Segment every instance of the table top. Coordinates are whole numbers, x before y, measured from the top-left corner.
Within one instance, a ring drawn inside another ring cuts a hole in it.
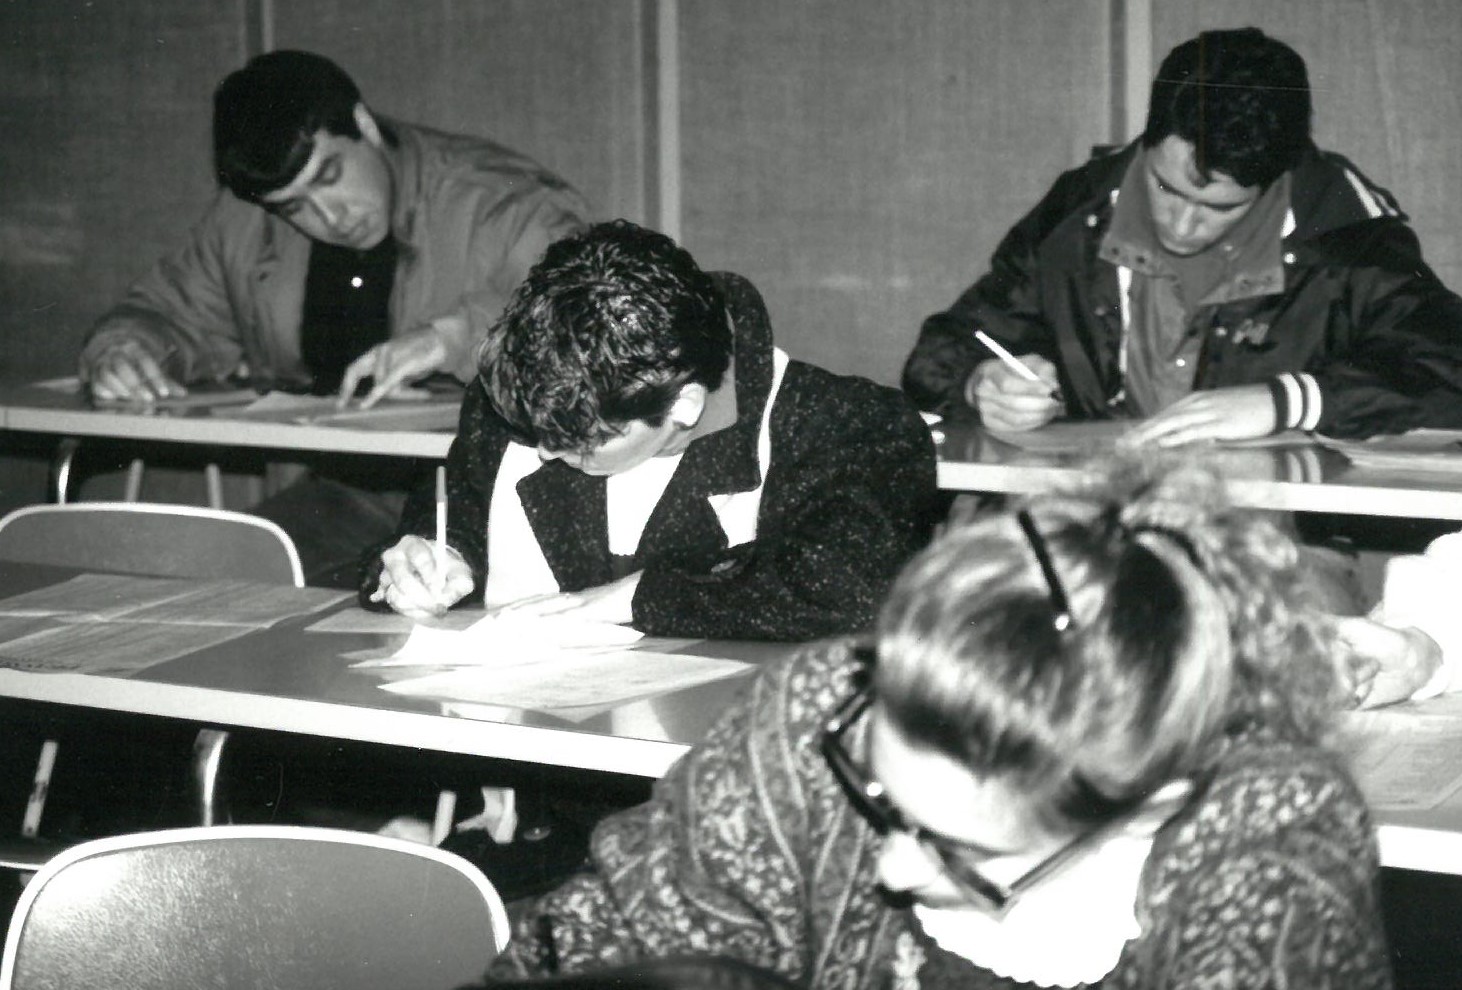
[[[1456,470],[1361,467],[1351,462],[1345,455],[1302,437],[1262,446],[1214,446],[1202,454],[1218,463],[1234,503],[1258,509],[1325,512],[1414,518],[1462,520],[1462,452]],[[1098,473],[1102,459],[1084,453],[1032,451],[996,438],[975,423],[946,421],[933,427],[938,458],[938,485],[947,490],[1016,493],[1042,492]]]
[[[325,616],[355,607],[344,603],[321,613],[283,620],[270,627],[125,675],[29,672],[0,666],[0,696],[178,718],[222,726],[284,731],[590,770],[659,777],[688,750],[747,685],[751,672],[625,703],[583,718],[561,712],[459,706],[382,691],[380,671],[354,668],[348,654],[391,647],[401,636],[306,630]],[[1377,811],[1381,860],[1387,866],[1462,874],[1462,794],[1459,790],[1429,809]],[[0,562],[0,599],[75,577],[75,570]],[[763,663],[796,650],[795,644],[703,642],[684,648],[685,653]],[[1374,793],[1376,784],[1360,772],[1361,790]]]
[[[746,683],[749,673],[623,703],[586,717],[574,712],[492,709],[400,695],[381,690],[383,671],[353,668],[348,653],[388,650],[405,636],[306,630],[321,618],[356,607],[348,602],[302,617],[285,619],[268,628],[127,674],[41,673],[0,667],[0,696],[201,721],[220,726],[283,731],[657,778],[697,740]],[[75,577],[75,570],[0,562],[0,599]],[[730,643],[705,641],[678,652],[761,663],[795,649],[791,644]]]
[[[455,416],[450,409],[397,406],[398,417],[386,403],[378,417],[361,417],[352,423],[347,417],[333,423],[299,422],[285,412],[276,416],[242,415],[238,404],[146,411],[89,407],[72,380],[59,380],[50,383],[0,384],[0,429],[72,436],[325,452],[445,458],[455,432]],[[430,428],[409,425],[413,423],[430,422]]]

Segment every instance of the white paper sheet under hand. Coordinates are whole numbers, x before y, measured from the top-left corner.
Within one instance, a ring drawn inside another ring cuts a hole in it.
[[[565,650],[586,652],[618,649],[638,642],[644,634],[627,626],[554,617],[537,617],[506,613],[486,616],[464,629],[439,628],[423,625],[414,626],[405,642],[391,656],[360,661],[355,667],[429,666],[445,667],[468,666],[497,668],[554,659]]]
[[[505,667],[461,667],[425,676],[381,685],[382,689],[395,693],[454,701],[496,705],[537,711],[612,705],[736,675],[752,669],[753,665],[738,661],[636,650],[622,650],[606,653],[564,651],[558,658]]]

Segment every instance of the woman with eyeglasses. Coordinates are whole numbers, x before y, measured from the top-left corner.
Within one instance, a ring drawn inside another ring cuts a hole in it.
[[[1129,464],[1092,492],[1036,497],[1022,507],[953,526],[904,568],[868,641],[824,643],[760,673],[749,693],[659,785],[651,802],[604,822],[594,837],[594,872],[573,879],[529,910],[494,975],[579,971],[689,954],[733,957],[815,988],[1070,987],[1390,987],[1391,979],[1375,896],[1377,856],[1365,803],[1319,735],[1342,697],[1329,624],[1298,597],[1294,546],[1261,516],[1223,508],[1212,476],[1193,465],[1154,471]]]

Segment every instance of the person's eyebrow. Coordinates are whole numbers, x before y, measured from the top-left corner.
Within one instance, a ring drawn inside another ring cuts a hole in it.
[[[1230,212],[1250,203],[1253,199],[1247,199],[1242,202],[1214,204],[1201,201],[1181,191],[1158,171],[1155,165],[1149,165],[1149,173],[1163,191],[1184,200],[1219,212]]]
[[[337,152],[331,152],[321,159],[314,171],[305,182],[305,188],[310,189],[334,183],[339,177],[341,170],[341,155]],[[296,195],[282,200],[268,200],[262,201],[266,208],[276,212],[296,207],[300,201],[300,196]],[[293,185],[301,178],[298,174],[289,184]],[[308,161],[304,168],[309,169]],[[304,174],[303,168],[300,175]]]

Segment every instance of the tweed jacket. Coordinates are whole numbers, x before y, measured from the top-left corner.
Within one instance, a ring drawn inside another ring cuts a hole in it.
[[[875,886],[879,839],[848,801],[819,754],[819,728],[848,693],[857,657],[846,640],[816,645],[764,669],[700,744],[657,783],[650,801],[601,822],[592,839],[593,871],[572,878],[526,910],[491,976],[545,973],[554,959],[564,972],[592,970],[643,958],[694,954],[728,956],[777,972],[815,990],[1006,989],[1014,984],[937,948],[920,933],[910,911],[892,904]],[[1357,790],[1330,754],[1258,725],[1233,735],[1198,800],[1160,829],[1144,869],[1135,903],[1142,934],[1129,942],[1102,987],[1152,990],[1303,987],[1348,990],[1389,987],[1390,973],[1376,902],[1377,853],[1368,812]],[[1060,952],[1061,932],[1051,932],[1051,951]]]
[[[647,634],[794,641],[861,629],[870,623],[890,582],[907,558],[928,539],[937,502],[933,441],[918,415],[900,392],[860,378],[839,376],[796,360],[789,362],[770,415],[771,458],[757,516],[755,540],[732,547],[706,498],[711,495],[755,489],[761,480],[756,444],[772,381],[772,332],[762,297],[747,280],[728,273],[716,273],[734,325],[737,423],[690,443],[646,526],[632,565],[643,572],[633,602],[633,625]],[[537,542],[561,590],[574,591],[605,584],[614,577],[608,541],[605,481],[553,460],[521,480],[517,490]],[[472,566],[480,596],[485,574],[490,498],[509,435],[477,382],[468,389],[457,436],[448,455],[449,542]],[[431,493],[422,489],[409,500],[395,539],[405,534],[432,535],[434,515]],[[381,565],[368,557],[361,601],[374,589]]]
[[[1312,374],[1322,396],[1317,432],[1347,437],[1402,431],[1419,426],[1462,427],[1462,299],[1446,288],[1422,260],[1419,243],[1394,199],[1339,155],[1311,150],[1291,172],[1290,232],[1282,240],[1282,284],[1276,292],[1259,292],[1208,307],[1193,316],[1203,333],[1194,390],[1267,382],[1289,372]],[[980,326],[1015,353],[1038,353],[1055,363],[1070,418],[1108,419],[1124,386],[1119,354],[1128,323],[1117,266],[1099,257],[1099,248],[1111,222],[1116,192],[1138,148],[1137,143],[1063,174],[1041,202],[1010,230],[997,248],[990,267],[948,310],[928,317],[904,369],[903,387],[920,407],[950,413],[965,410],[964,385],[975,365],[991,357],[971,335]]]
[[[389,308],[389,331],[393,336],[433,323],[449,344],[449,371],[466,382],[475,375],[473,313],[494,318],[547,245],[581,227],[588,212],[582,197],[557,176],[518,153],[488,141],[379,118],[384,133],[396,143],[385,150],[395,189],[391,228],[399,249]],[[186,384],[243,375],[258,387],[307,386],[311,377],[300,354],[302,307],[311,240],[278,217],[223,190],[180,249],[155,264],[91,330],[80,359],[83,372],[95,353],[117,339],[139,339],[170,374]]]

